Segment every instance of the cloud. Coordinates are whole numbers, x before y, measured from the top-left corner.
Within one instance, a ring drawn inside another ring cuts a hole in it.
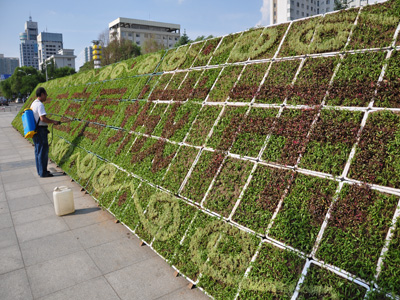
[[[263,0],[263,4],[261,8],[260,7],[261,16],[262,14],[261,20],[258,21],[257,25],[270,25],[270,1],[272,0]]]

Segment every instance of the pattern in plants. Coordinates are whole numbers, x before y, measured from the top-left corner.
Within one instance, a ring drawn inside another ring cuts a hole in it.
[[[43,83],[48,93],[47,113],[65,122],[54,128],[50,157],[97,200],[99,205],[107,209],[188,279],[216,299],[364,299],[365,295],[371,299],[400,297],[399,282],[400,191],[399,45],[400,0],[390,0],[385,2],[263,28],[256,28],[130,59],[122,62]],[[21,110],[11,124],[22,133]],[[29,106],[35,98],[34,91],[22,108]]]

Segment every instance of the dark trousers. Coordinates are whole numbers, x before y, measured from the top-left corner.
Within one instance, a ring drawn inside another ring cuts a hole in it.
[[[49,146],[48,141],[48,132],[47,127],[38,127],[37,132],[33,137],[34,144],[35,148],[35,158],[37,171],[39,176],[42,177],[44,176],[49,172],[47,171],[48,159]]]

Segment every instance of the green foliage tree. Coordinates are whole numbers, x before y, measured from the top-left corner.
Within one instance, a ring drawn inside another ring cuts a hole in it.
[[[11,99],[25,95],[29,95],[38,84],[45,81],[44,75],[33,67],[17,67],[11,77],[1,82],[0,86],[5,97]]]
[[[176,47],[188,44],[188,43],[192,42],[186,33],[186,31],[180,38],[175,45],[175,47]]]
[[[157,40],[155,40],[154,36],[151,36],[151,38],[146,39],[143,44],[142,49],[143,54],[151,53],[156,52],[160,50],[165,49],[165,46],[161,43],[157,42]]]
[[[94,61],[92,60],[90,61],[89,61],[85,63],[80,67],[79,72],[87,71],[93,69],[94,69]]]
[[[67,76],[72,75],[76,73],[75,69],[72,68],[67,66],[59,68],[57,68],[57,66],[54,61],[54,59],[50,60],[46,65],[43,65],[42,73],[46,76],[46,72],[45,68],[47,68],[47,79],[49,80]]]
[[[118,39],[115,34],[114,34],[107,46],[102,48],[102,65],[104,66],[134,57],[141,55],[141,48],[130,40],[122,39]]]
[[[199,36],[192,42],[196,42],[204,40],[213,38],[215,36],[211,35],[207,36],[207,37],[203,35]]]
[[[347,3],[350,1],[346,0],[334,0],[334,10],[340,10],[348,8],[349,4]]]

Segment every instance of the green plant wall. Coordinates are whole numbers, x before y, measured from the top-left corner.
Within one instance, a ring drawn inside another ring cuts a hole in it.
[[[263,28],[258,28],[138,57],[112,65],[43,83],[49,95],[45,110],[53,118],[64,122],[54,127],[50,156],[60,167],[118,219],[190,281],[216,299],[389,299],[400,296],[399,216],[400,176],[400,49],[399,44],[400,0],[390,0],[379,4],[336,12]],[[21,111],[12,123],[22,134]],[[24,108],[34,100],[33,92]]]

